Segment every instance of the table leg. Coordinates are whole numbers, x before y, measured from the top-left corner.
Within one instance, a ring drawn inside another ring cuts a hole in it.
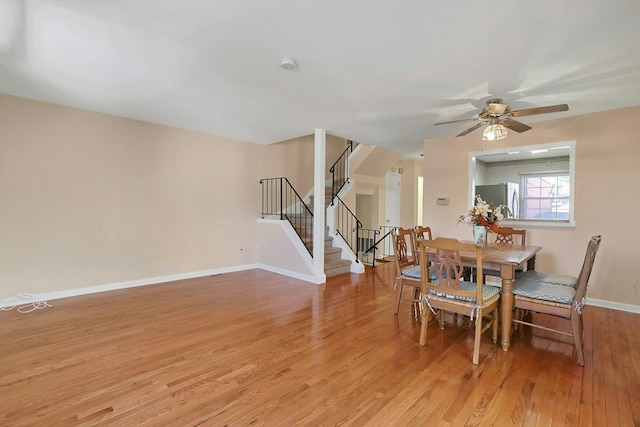
[[[536,256],[535,255],[528,260],[527,261],[527,270],[535,270],[536,258]]]
[[[513,279],[507,279],[503,278],[502,281],[501,306],[501,314],[502,328],[501,341],[503,351],[508,351],[510,344],[512,318],[513,300]]]

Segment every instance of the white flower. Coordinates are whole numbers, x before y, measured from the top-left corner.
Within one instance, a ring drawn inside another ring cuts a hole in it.
[[[494,207],[482,199],[480,195],[476,195],[476,204],[467,212],[459,217],[458,222],[463,222],[467,224],[482,225],[490,227],[497,227],[503,219],[503,215],[501,212],[503,206]]]

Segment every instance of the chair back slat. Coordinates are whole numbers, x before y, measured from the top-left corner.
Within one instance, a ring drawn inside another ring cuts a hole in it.
[[[575,302],[581,302],[585,295],[595,259],[595,257],[601,242],[601,235],[596,235],[591,238],[588,244],[585,256],[576,286],[576,295],[574,299]]]
[[[419,241],[425,239],[432,240],[432,235],[431,228],[427,226],[428,227],[421,226],[417,226],[411,229],[411,238],[412,252],[417,263],[421,262],[420,261],[420,257],[415,255],[419,253]]]
[[[486,236],[487,242],[490,235],[495,234],[494,243],[497,245],[506,245],[511,246],[515,244],[514,236],[520,236],[520,245],[526,245],[526,229],[515,229],[511,227],[499,227],[493,229],[489,228]]]
[[[409,257],[408,249],[411,245],[411,230],[398,227],[393,229],[391,233],[392,237],[395,261],[398,275],[400,275],[402,270],[403,269],[409,266],[416,265],[415,257]],[[406,243],[408,239],[410,243]]]
[[[483,250],[482,246],[471,243],[463,243],[456,239],[439,237],[433,240],[419,240],[420,261],[423,292],[433,291],[444,294],[475,298],[480,306],[483,302],[482,287],[483,283],[482,264]],[[465,290],[460,286],[460,282],[463,278],[464,266],[459,252],[476,252],[476,267],[479,274],[475,293]],[[431,249],[432,254],[435,250],[434,263],[437,280],[433,280],[428,273],[430,264],[427,253]]]

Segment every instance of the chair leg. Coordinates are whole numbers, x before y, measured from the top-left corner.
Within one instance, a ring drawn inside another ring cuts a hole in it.
[[[444,329],[445,325],[445,310],[441,309],[440,309],[437,314],[437,318],[439,325],[440,329]]]
[[[496,306],[496,308],[493,313],[492,322],[493,322],[492,335],[492,339],[494,344],[497,344],[498,338],[498,334],[499,314],[499,310]]]
[[[520,308],[516,308],[514,311],[513,315],[514,319],[518,320],[522,320],[522,311]],[[519,323],[513,323],[513,327],[515,331],[517,331],[519,327]]]
[[[422,314],[422,309],[421,292],[420,288],[415,287],[414,289],[413,296],[413,302],[412,304],[415,310],[415,316],[413,316],[417,319],[420,319]]]
[[[422,308],[421,330],[420,331],[420,340],[419,342],[420,346],[424,346],[426,344],[427,332],[428,325],[430,314],[430,310],[425,305],[424,301],[421,300],[420,304]]]
[[[404,287],[402,283],[398,283],[397,286],[397,300],[394,314],[398,315],[400,305],[403,287]]]
[[[482,315],[478,314],[477,318],[475,319],[476,323],[475,328],[474,349],[473,354],[473,359],[472,361],[474,365],[477,365],[479,360],[479,352],[481,335],[482,327]]]
[[[580,366],[584,366],[584,355],[582,337],[583,332],[582,329],[582,319],[580,314],[573,312],[571,318],[572,331],[575,345],[577,357],[577,361]]]

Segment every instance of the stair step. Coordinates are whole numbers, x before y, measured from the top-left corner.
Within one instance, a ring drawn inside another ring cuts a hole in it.
[[[332,247],[325,247],[324,253],[324,257],[325,265],[330,262],[337,261],[341,259],[342,252],[342,248]]]
[[[350,272],[351,262],[348,260],[338,260],[329,263],[325,263],[325,269],[324,267],[326,277],[332,277],[341,274],[348,273]]]
[[[325,226],[324,246],[325,246],[324,256],[325,272],[326,277],[332,277],[340,274],[349,273],[351,270],[351,261],[347,260],[341,259],[342,253],[342,248],[338,247],[333,247],[333,243],[334,237],[329,235],[329,227]],[[304,243],[308,248],[313,248],[313,221],[309,220],[295,221],[307,215],[303,213],[289,213],[288,215],[297,226],[297,232],[305,236]],[[325,188],[325,207],[331,203],[331,187]],[[311,195],[310,203],[310,207],[313,212],[313,195]]]

